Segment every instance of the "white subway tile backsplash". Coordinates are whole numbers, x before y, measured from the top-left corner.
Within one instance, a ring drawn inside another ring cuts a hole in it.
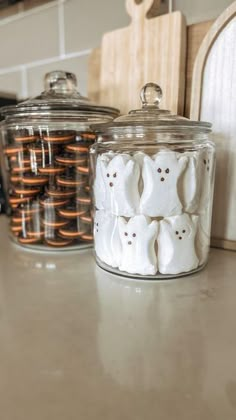
[[[101,45],[101,39],[104,32],[111,31],[118,28],[127,26],[130,20],[125,8],[125,0],[67,0],[64,5],[65,31],[65,46],[66,52],[70,52],[77,51]]]
[[[10,93],[16,93],[19,99],[23,99],[27,96],[35,96],[43,90],[43,77],[46,72],[57,69],[72,71],[78,76],[78,89],[82,94],[86,94],[87,88],[87,66],[89,50],[101,44],[102,35],[106,32],[127,26],[130,20],[125,7],[125,0],[54,0],[51,2],[22,14],[0,20],[0,92]],[[197,1],[183,0],[172,0],[174,10],[180,10],[186,15],[188,23],[212,19],[219,15],[233,0],[201,0]]]
[[[0,26],[0,49],[1,53],[0,68],[14,66],[37,60],[48,58],[52,56],[57,56],[59,52],[58,15],[58,7],[55,5],[54,7],[41,9],[36,13],[23,15],[20,19],[14,20],[7,23],[2,22]]]
[[[75,73],[77,77],[78,85],[78,90],[81,94],[86,95],[87,87],[87,70],[88,56],[84,54],[84,56],[72,58],[56,61],[54,63],[46,64],[32,68],[27,70],[28,80],[28,92],[30,97],[38,95],[44,88],[44,75],[48,72],[55,70],[63,70]]]
[[[3,74],[5,75],[0,75],[0,95],[3,94],[16,94],[19,100],[22,96],[22,76],[21,72],[11,72],[13,73]]]

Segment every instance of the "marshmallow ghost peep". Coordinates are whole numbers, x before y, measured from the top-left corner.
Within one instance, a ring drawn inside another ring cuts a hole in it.
[[[204,150],[200,152],[199,157],[199,163],[198,168],[199,166],[198,176],[201,181],[200,193],[199,206],[198,211],[201,213],[205,213],[205,211],[209,204],[212,188],[211,189],[212,178],[214,171],[213,159],[211,154],[206,150]]]
[[[136,214],[138,210],[140,197],[138,186],[140,174],[139,164],[133,160],[130,156],[125,154],[123,155],[117,155],[111,159],[108,163],[101,161],[102,173],[106,191],[106,209],[110,210],[112,214],[130,217]]]
[[[121,248],[121,243],[119,235],[118,222],[117,217],[112,215],[104,210],[97,210],[95,214],[94,225],[94,233],[95,251],[100,260],[113,267],[118,267],[120,262]]]
[[[197,210],[199,199],[199,188],[200,182],[199,184],[198,169],[198,160],[199,152],[187,152],[178,155],[180,157],[185,155],[188,159],[187,165],[183,173],[180,178],[179,187],[179,195],[185,212],[193,213]]]
[[[182,214],[163,219],[160,223],[160,232],[158,238],[158,264],[160,273],[165,274],[178,274],[196,269],[199,263],[199,260],[196,254],[195,247],[195,240],[197,229],[198,216],[190,216],[187,214]]]
[[[94,185],[94,189],[95,205],[97,209],[104,209],[106,198],[106,190],[102,172],[102,162],[108,162],[112,158],[114,154],[111,152],[107,153],[102,154],[104,155],[99,155],[97,159],[96,167],[96,171]]]
[[[144,275],[154,275],[157,271],[157,257],[155,251],[155,243],[158,231],[158,221],[152,221],[147,217],[143,215],[138,215],[127,221],[121,217],[118,219],[120,239],[122,244],[121,261],[119,269],[126,272]]]
[[[182,205],[179,198],[177,188],[178,180],[186,165],[188,158],[185,156],[178,158],[176,153],[172,151],[161,151],[153,157],[153,159],[147,156],[144,159],[142,175],[143,179],[144,187],[140,203],[140,213],[153,217],[163,216],[162,217],[170,216],[176,214],[180,214],[182,210]]]

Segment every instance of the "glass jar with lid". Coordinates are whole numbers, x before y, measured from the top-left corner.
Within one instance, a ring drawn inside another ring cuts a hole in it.
[[[91,216],[91,205],[89,181],[88,148],[95,141],[95,135],[90,128],[91,124],[108,122],[118,115],[118,110],[93,104],[86,98],[81,96],[76,90],[77,82],[74,74],[61,71],[54,71],[45,75],[45,91],[40,95],[17,105],[3,108],[1,112],[5,118],[1,125],[1,150],[4,181],[11,218],[10,223],[11,236],[18,244],[39,249],[73,249],[77,247],[86,247],[92,243]]]
[[[173,115],[169,111],[158,108],[163,93],[160,87],[153,83],[147,83],[141,91],[142,109],[132,111],[127,115],[119,117],[112,122],[92,127],[97,134],[97,141],[90,149],[90,157],[92,172],[94,213],[94,241],[96,260],[99,266],[114,273],[136,278],[166,278],[179,276],[194,272],[200,269],[206,264],[209,250],[215,166],[215,146],[209,138],[212,124],[193,121],[179,116]]]

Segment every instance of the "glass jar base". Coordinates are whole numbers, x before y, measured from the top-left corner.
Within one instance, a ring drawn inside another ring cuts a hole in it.
[[[158,272],[154,275],[142,275],[130,273],[124,271],[120,271],[118,268],[114,268],[104,263],[97,257],[96,258],[96,262],[99,267],[108,272],[112,274],[127,278],[127,279],[135,281],[140,281],[144,280],[151,281],[159,280],[160,281],[182,277],[188,276],[192,274],[196,273],[200,271],[206,266],[207,262],[207,261],[193,270],[176,274],[162,274]]]
[[[19,248],[30,251],[46,253],[70,252],[78,251],[88,249],[93,247],[93,243],[78,243],[78,245],[74,245],[61,247],[49,247],[48,245],[40,244],[22,244],[17,241],[17,236],[16,238],[11,235],[10,236],[11,241],[19,247]]]

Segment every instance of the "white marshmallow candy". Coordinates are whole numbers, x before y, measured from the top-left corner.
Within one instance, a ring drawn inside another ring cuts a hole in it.
[[[118,267],[120,263],[121,253],[121,243],[119,234],[118,223],[118,218],[112,215],[108,212],[103,210],[97,210],[95,214],[94,225],[94,243],[96,255],[98,256],[101,261],[113,267]]]
[[[138,215],[127,221],[121,217],[118,220],[120,238],[122,244],[121,261],[119,268],[121,271],[125,271],[129,273],[144,275],[154,275],[157,271],[157,258],[155,250],[155,243],[157,238],[158,228],[158,221],[151,221],[151,219],[143,215]]]
[[[182,210],[182,204],[179,199],[177,187],[179,177],[187,165],[188,158],[184,156],[178,159],[177,153],[167,150],[158,152],[153,158],[146,156],[144,157],[142,176],[143,177],[144,187],[140,202],[140,213],[153,217],[162,217],[171,216],[175,214],[181,214]]]
[[[190,271],[196,269],[199,264],[199,260],[196,254],[195,247],[195,239],[197,230],[198,216],[192,215],[190,216],[184,213],[185,214],[170,217],[163,219],[160,223],[160,231],[158,237],[158,264],[160,273],[165,274],[177,274]]]
[[[114,155],[114,153],[113,152],[109,152],[98,156],[96,164],[96,171],[94,185],[94,191],[95,205],[97,209],[105,209],[106,193],[106,189],[103,177],[102,170],[102,162],[106,162],[108,163]]]
[[[204,150],[200,151],[199,155],[198,170],[198,176],[200,180],[200,193],[198,211],[200,213],[205,213],[206,209],[209,205],[210,200],[211,202],[212,189],[211,185],[213,180],[214,168],[214,159],[213,154],[208,151],[204,149]]]
[[[130,217],[135,215],[138,211],[140,198],[138,186],[140,175],[140,171],[138,163],[133,160],[128,154],[123,154],[114,156],[109,162],[101,161],[101,165],[103,178],[105,184],[106,196],[105,208],[110,210],[113,215]]]
[[[187,152],[177,155],[180,157],[185,156],[188,158],[188,162],[184,171],[181,176],[179,180],[178,186],[179,196],[183,206],[185,212],[194,213],[196,212],[198,207],[199,201],[200,185],[199,170],[198,166],[199,162],[199,152],[195,151],[193,152]]]
[[[144,152],[137,152],[133,155],[133,159],[138,163],[140,169],[140,173],[142,173],[143,162],[146,155]],[[143,181],[142,176],[140,176],[139,181],[138,188],[139,186],[139,192],[140,196],[141,196],[143,189]]]

